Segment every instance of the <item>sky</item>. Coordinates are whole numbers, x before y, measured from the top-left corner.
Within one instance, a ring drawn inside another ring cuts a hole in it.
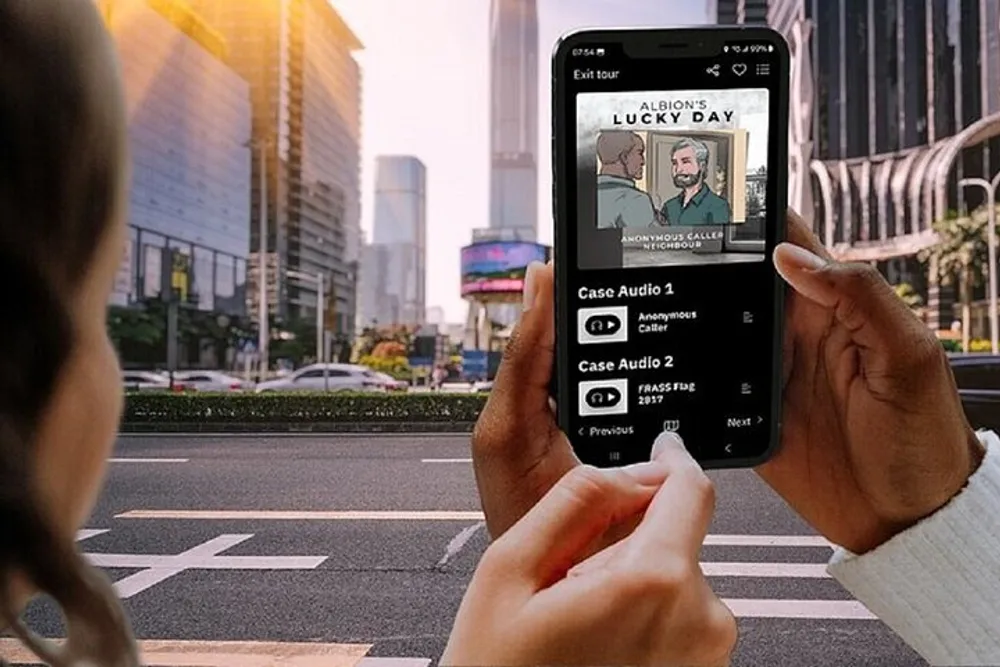
[[[366,239],[371,239],[374,192],[374,164],[376,155],[401,154],[418,156],[427,166],[427,307],[443,307],[447,322],[463,322],[468,308],[460,295],[459,250],[471,240],[471,229],[489,226],[489,0],[330,0],[366,47],[355,55],[362,69],[362,225]],[[555,42],[564,32],[585,27],[664,27],[705,23],[707,17],[704,0],[538,0],[539,26],[539,79],[540,89],[538,165],[539,179],[539,241],[548,244],[552,243],[550,124],[550,57]]]

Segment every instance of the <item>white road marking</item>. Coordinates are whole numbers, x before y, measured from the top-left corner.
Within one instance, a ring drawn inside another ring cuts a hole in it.
[[[98,553],[84,555],[92,564],[99,567],[130,569],[143,568],[140,572],[128,576],[114,583],[117,593],[123,599],[131,597],[186,570],[196,569],[251,570],[313,570],[329,557],[300,557],[270,556],[264,557],[242,556],[218,556],[223,552],[251,538],[253,534],[222,535],[177,555],[115,554]]]
[[[82,529],[77,532],[76,540],[80,542],[111,531],[108,529]]]
[[[111,458],[107,460],[111,463],[186,463],[191,460],[187,458]]]
[[[474,535],[477,531],[485,526],[485,522],[479,522],[471,526],[465,528],[456,535],[447,545],[445,554],[437,564],[438,567],[443,567],[452,558],[459,553],[465,545]]]
[[[780,547],[825,547],[829,548],[834,545],[821,536],[815,535],[751,535],[741,534],[737,535],[715,534],[708,536],[704,543],[707,546],[748,546],[765,547],[769,546]]]
[[[472,458],[429,458],[427,459],[421,459],[421,463],[472,463]]]
[[[382,657],[367,657],[360,660],[355,667],[429,667],[431,660],[422,658],[404,658]]]
[[[367,521],[390,520],[428,521],[481,521],[485,518],[481,511],[363,511],[306,511],[290,510],[286,511],[230,510],[132,510],[115,516],[119,519],[172,519],[195,520],[310,520],[333,521],[340,520]]]
[[[372,644],[343,644],[300,642],[250,642],[145,640],[138,642],[142,664],[152,667],[366,667],[364,656],[371,650]],[[0,639],[0,655],[15,664],[26,665],[42,664],[15,639]],[[414,662],[413,667],[424,667],[431,662],[427,660],[422,663]],[[401,667],[408,667],[407,663],[399,663]],[[384,667],[392,667],[388,662]]]
[[[830,620],[878,620],[874,614],[858,601],[848,600],[800,600],[778,599],[722,599],[735,616],[741,618],[819,619]]]
[[[705,576],[712,577],[753,577],[776,578],[830,578],[826,564],[799,563],[759,562],[702,562],[700,565]]]

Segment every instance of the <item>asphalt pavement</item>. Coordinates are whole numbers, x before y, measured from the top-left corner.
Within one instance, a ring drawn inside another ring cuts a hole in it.
[[[421,667],[436,663],[445,646],[454,615],[488,538],[483,526],[469,457],[468,436],[127,436],[119,440],[101,502],[80,537],[80,548],[116,582],[149,665],[332,667]],[[740,639],[733,666],[914,666],[926,664],[824,572],[832,549],[789,510],[751,471],[712,471],[717,490],[717,513],[701,561],[714,589],[733,608],[739,620]],[[58,614],[42,600],[31,607],[25,617],[37,631],[50,636],[64,636]],[[0,654],[24,660],[10,640],[0,639]]]

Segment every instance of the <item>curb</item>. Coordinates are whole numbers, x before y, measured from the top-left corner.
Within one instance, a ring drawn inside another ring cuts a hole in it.
[[[474,422],[327,422],[305,423],[194,423],[153,422],[149,423],[123,423],[119,429],[119,434],[144,434],[153,435],[169,433],[190,434],[376,434],[382,433],[391,434],[457,434],[472,433],[474,426]]]

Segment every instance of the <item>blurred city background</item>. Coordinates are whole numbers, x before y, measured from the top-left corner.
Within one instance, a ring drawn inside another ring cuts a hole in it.
[[[486,0],[453,5],[357,0],[98,0],[120,49],[128,96],[134,169],[129,216],[130,236],[111,307],[110,328],[128,370],[214,369],[256,381],[316,362],[356,363],[416,385],[432,380],[436,368],[446,381],[484,381],[492,377],[516,312],[525,262],[549,257],[548,57],[559,33],[601,22],[655,25],[703,22],[769,24],[787,37],[793,53],[789,199],[838,257],[874,263],[951,351],[991,352],[989,210],[995,204],[991,180],[1000,168],[1000,10],[995,0],[722,0],[700,3],[580,3]],[[405,152],[410,146],[426,146],[426,154]],[[404,137],[393,146],[382,137]]]
[[[123,363],[127,396],[120,434],[98,506],[78,536],[84,555],[111,578],[140,639],[145,665],[426,667],[441,657],[459,604],[489,540],[469,455],[469,439],[518,309],[526,264],[552,255],[549,55],[560,34],[584,27],[770,24],[786,36],[792,49],[789,200],[840,258],[874,263],[947,349],[971,425],[1000,429],[1000,357],[996,350],[995,193],[1000,171],[1000,0],[96,0],[118,45],[127,92],[133,167],[126,244],[107,323]],[[733,667],[882,665],[924,667],[926,663],[826,573],[831,548],[750,470],[709,471],[717,491],[716,514],[700,560],[713,589],[738,617],[740,636]],[[46,636],[65,635],[60,611],[40,599],[25,613],[29,625]],[[0,636],[0,655],[18,665],[33,659],[11,636]]]

